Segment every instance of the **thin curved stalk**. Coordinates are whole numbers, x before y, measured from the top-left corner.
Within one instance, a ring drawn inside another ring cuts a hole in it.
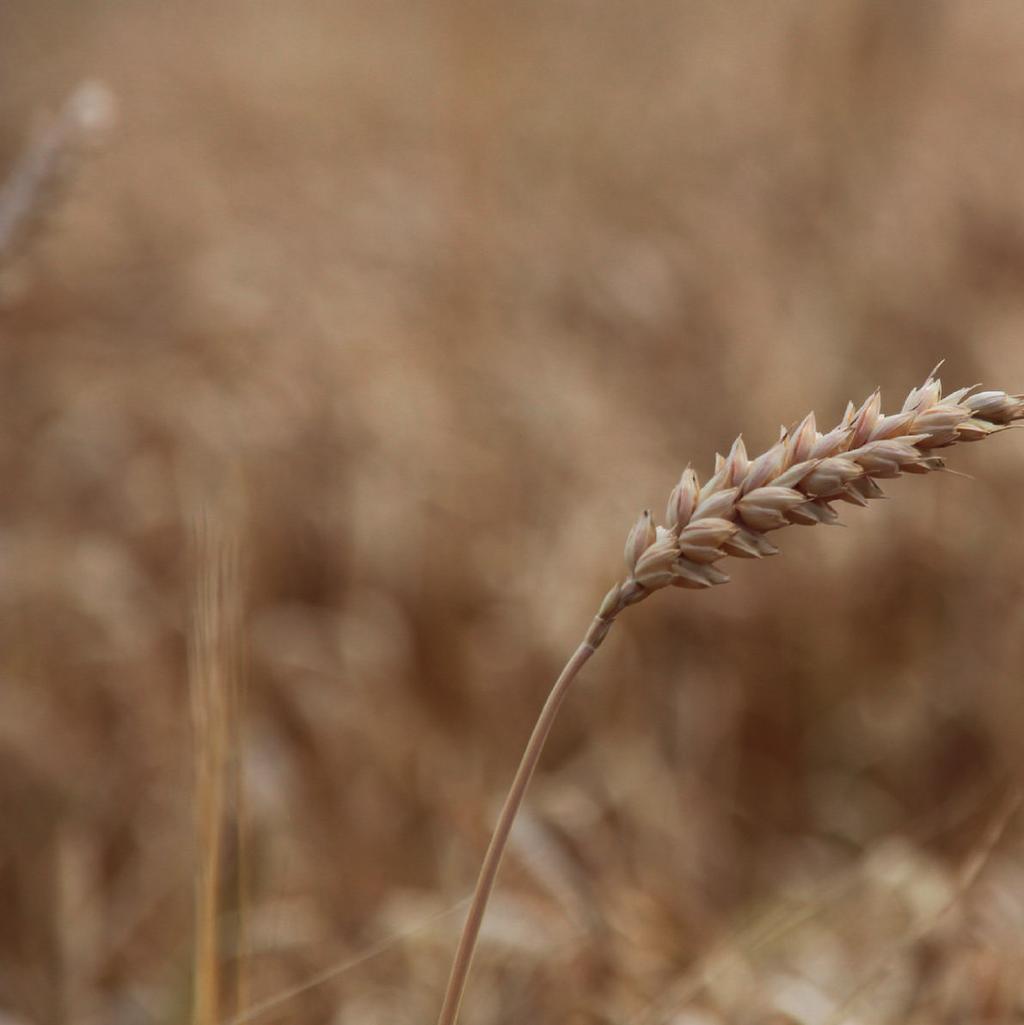
[[[482,864],[453,963],[437,1025],[454,1025],[457,1019],[482,921],[490,895],[493,889],[513,824],[559,709],[578,673],[603,640],[611,626],[612,616],[599,614],[594,620],[584,640],[572,655],[553,686],[536,722],[501,810]]]

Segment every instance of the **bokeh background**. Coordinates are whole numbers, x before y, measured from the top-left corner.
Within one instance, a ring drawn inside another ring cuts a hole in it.
[[[4,1024],[222,1022],[325,971],[331,976],[250,1020],[365,1025],[432,1022],[491,821],[543,696],[621,567],[621,541],[639,510],[661,504],[688,460],[705,473],[739,430],[756,450],[812,407],[828,423],[879,384],[890,407],[942,357],[947,381],[1024,391],[1024,8],[1017,2],[553,2],[6,0],[0,6],[0,180],[15,173],[82,81],[103,83],[105,124],[67,133],[30,221],[0,256],[0,1011]],[[1024,851],[1014,801],[1021,779],[1024,447],[1013,433],[954,453],[958,476],[896,481],[892,501],[844,513],[849,529],[786,530],[780,559],[732,565],[733,582],[710,593],[665,592],[624,616],[568,701],[532,790],[487,921],[464,1010],[466,1022],[671,1025],[1024,1021]]]

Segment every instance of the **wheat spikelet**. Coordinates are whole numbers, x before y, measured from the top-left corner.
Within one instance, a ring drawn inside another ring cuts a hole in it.
[[[718,456],[713,476],[703,485],[689,466],[669,496],[664,525],[656,525],[650,511],[644,511],[629,533],[624,550],[628,576],[607,593],[585,637],[559,676],[538,718],[500,814],[482,866],[451,971],[438,1025],[455,1025],[481,923],[514,820],[558,710],[574,678],[605,637],[618,613],[666,586],[704,590],[730,580],[717,564],[728,557],[758,558],[779,552],[767,534],[791,524],[833,524],[839,519],[833,503],[843,501],[862,506],[883,494],[877,480],[946,469],[938,451],[960,442],[979,441],[1024,420],[1024,396],[964,387],[944,397],[935,367],[922,386],[911,391],[899,413],[884,415],[878,390],[857,409],[850,403],[840,424],[822,435],[812,414],[790,429],[783,428],[778,442],[753,460],[748,457],[742,438],[738,438],[726,457]]]

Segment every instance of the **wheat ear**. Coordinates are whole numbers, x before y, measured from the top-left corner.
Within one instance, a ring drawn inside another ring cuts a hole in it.
[[[752,460],[739,437],[726,457],[717,456],[714,475],[702,486],[695,472],[688,467],[669,496],[664,526],[655,525],[650,511],[644,511],[628,535],[624,554],[629,575],[608,592],[584,639],[556,681],[533,730],[503,806],[482,865],[453,964],[438,1025],[455,1025],[484,913],[515,818],[560,705],[578,672],[604,639],[620,612],[666,586],[703,590],[730,580],[716,564],[728,556],[758,558],[779,552],[766,534],[791,524],[813,525],[837,523],[836,500],[862,506],[883,495],[877,480],[946,469],[938,450],[963,442],[982,440],[1024,420],[1024,396],[964,387],[944,397],[935,369],[921,387],[912,390],[899,413],[883,415],[879,391],[874,393],[857,410],[850,403],[840,424],[823,435],[817,430],[813,413],[791,429],[783,429],[777,443]]]

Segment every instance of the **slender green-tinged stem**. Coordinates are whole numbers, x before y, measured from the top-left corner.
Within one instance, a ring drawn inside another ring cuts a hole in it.
[[[481,868],[451,970],[438,1025],[452,1025],[456,1022],[484,913],[496,879],[512,826],[529,784],[558,711],[574,679],[607,634],[615,612],[595,618],[584,640],[571,657],[553,686],[536,722],[500,813]]]

